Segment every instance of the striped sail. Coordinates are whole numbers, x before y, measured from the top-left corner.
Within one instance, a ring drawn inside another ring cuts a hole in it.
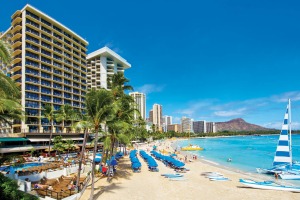
[[[289,124],[290,114],[290,99],[289,101],[286,112],[284,116],[284,119],[277,147],[273,163],[273,166],[280,165],[288,164],[292,164],[292,160],[290,140]]]

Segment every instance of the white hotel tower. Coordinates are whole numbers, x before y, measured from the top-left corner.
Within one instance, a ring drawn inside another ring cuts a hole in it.
[[[109,48],[108,47],[104,47],[100,49],[89,54],[88,53],[87,60],[88,61],[87,68],[87,78],[88,88],[100,88],[111,89],[109,88],[108,87],[107,80],[113,76],[113,74],[120,72],[124,73],[124,70],[129,68],[132,66],[126,60]]]

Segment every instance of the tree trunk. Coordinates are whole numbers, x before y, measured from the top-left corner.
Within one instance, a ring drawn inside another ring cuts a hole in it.
[[[53,121],[51,121],[50,134],[49,142],[49,146],[48,153],[49,157],[51,157],[50,148],[51,141],[52,137],[52,133]]]
[[[60,135],[61,137],[62,132],[63,134],[65,121],[64,119],[62,122],[62,129]]]
[[[115,139],[113,136],[112,141],[110,153],[110,157],[109,161],[110,161],[113,155],[114,151],[113,152],[114,148]],[[112,165],[111,167],[111,162],[109,162],[108,165],[108,174],[109,172],[110,173],[111,169]],[[107,175],[109,176],[106,178],[109,179],[110,174]]]
[[[105,160],[106,158],[105,162],[106,162],[108,158],[108,154],[109,150],[107,148],[105,154]]]
[[[85,147],[87,139],[87,127],[84,131],[84,139],[81,153],[78,165],[79,165],[78,168],[77,178],[76,183],[76,189],[77,187],[79,193],[80,190],[80,185],[79,181],[80,181],[81,168],[82,164],[82,160],[86,158],[84,158]]]
[[[94,148],[93,152],[92,167],[92,174],[91,172],[92,180],[91,191],[90,198],[88,199],[93,200],[94,193],[94,189],[95,175],[95,161],[94,163],[96,153],[97,151],[98,135],[98,128],[99,130],[98,126],[95,130],[95,137]]]

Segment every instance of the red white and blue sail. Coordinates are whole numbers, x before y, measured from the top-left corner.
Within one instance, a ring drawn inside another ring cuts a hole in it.
[[[273,163],[273,166],[282,165],[292,165],[292,161],[291,144],[291,130],[290,128],[291,114],[290,99],[284,116],[284,119],[277,147]]]

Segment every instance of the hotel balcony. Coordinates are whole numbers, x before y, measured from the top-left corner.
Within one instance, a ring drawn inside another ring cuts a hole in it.
[[[11,72],[15,72],[21,69],[22,68],[22,64],[23,63],[19,62],[15,64],[14,64],[11,69]]]
[[[18,47],[22,44],[22,40],[21,39],[17,39],[19,40],[14,41],[11,47],[13,48],[13,49]]]
[[[20,47],[13,49],[13,51],[12,56],[16,56],[22,52],[22,48]]]
[[[21,62],[22,58],[22,56],[20,55],[16,56],[15,56],[12,62],[12,64],[17,64],[15,63]]]
[[[19,71],[17,71],[12,74],[11,78],[14,80],[15,80],[21,77],[22,75],[21,70]]]
[[[22,21],[22,15],[21,11],[17,11],[17,13],[16,11],[12,17],[12,18],[11,22],[13,23],[11,23],[13,27],[16,23],[18,23]]]
[[[18,39],[22,37],[22,30],[15,32],[12,38],[10,39],[13,41]]]
[[[11,32],[11,34],[13,34],[18,31],[22,29],[22,23],[21,22],[16,24],[15,24],[12,29]]]

